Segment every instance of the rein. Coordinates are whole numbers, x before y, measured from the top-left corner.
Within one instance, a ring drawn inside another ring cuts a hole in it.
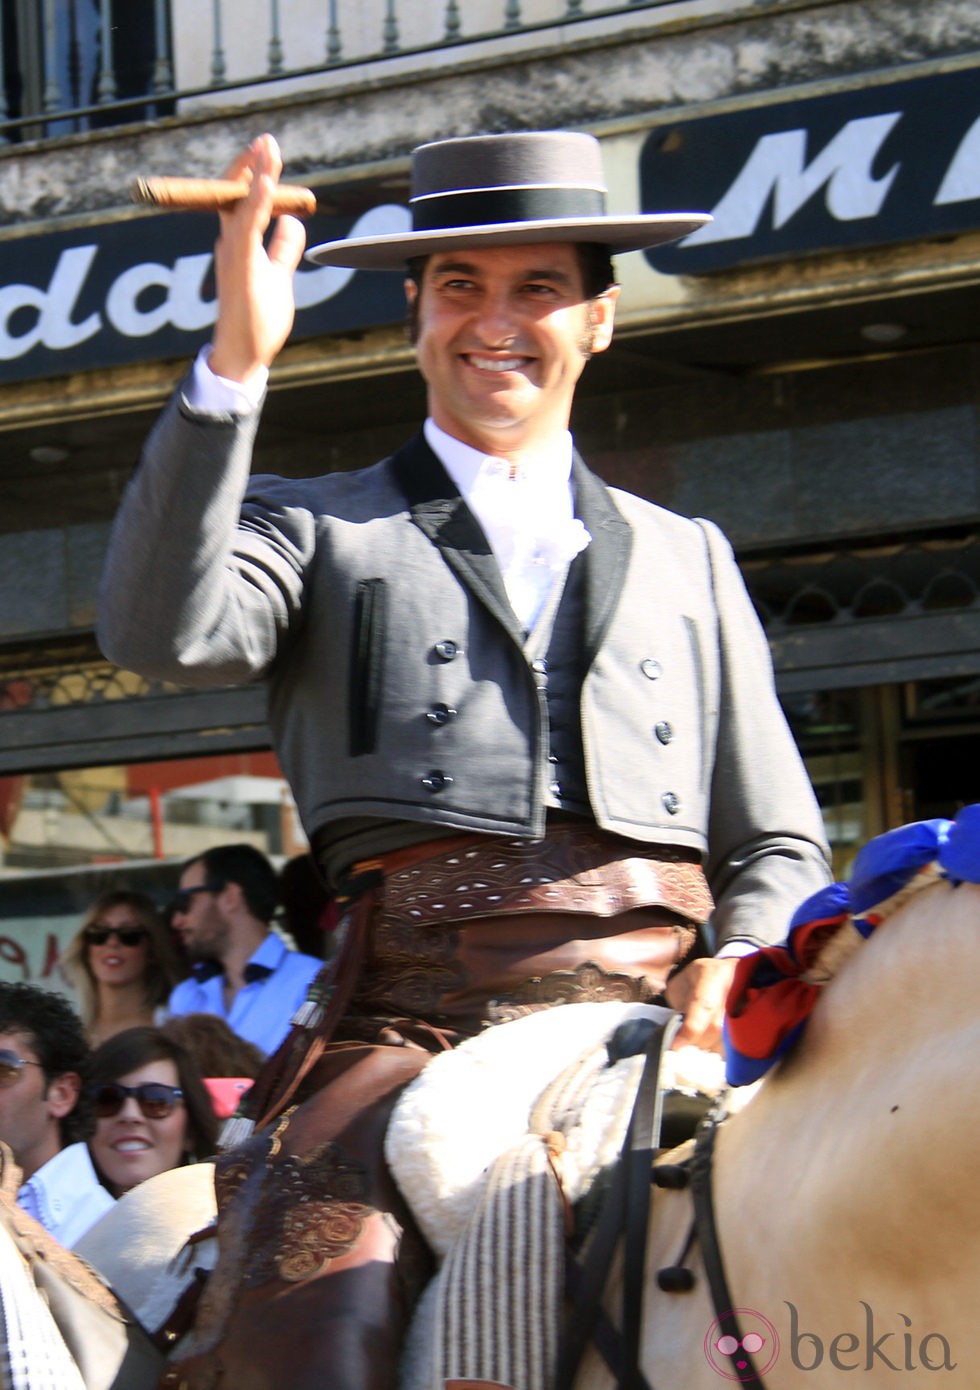
[[[699,1127],[695,1140],[695,1150],[691,1161],[690,1180],[694,1209],[694,1222],[718,1327],[724,1336],[734,1338],[736,1349],[727,1355],[731,1366],[731,1379],[739,1383],[750,1383],[763,1390],[763,1382],[753,1363],[751,1356],[742,1346],[742,1334],[727,1281],[718,1235],[711,1185],[711,1178],[714,1144],[718,1129],[725,1116],[720,1106],[707,1115]]]
[[[663,1095],[660,1077],[663,1056],[681,1023],[679,1014],[654,1030],[645,1045],[646,1055],[623,1152],[615,1168],[583,1263],[569,1257],[567,1276],[569,1307],[554,1390],[565,1390],[574,1382],[585,1348],[591,1339],[615,1378],[617,1390],[654,1390],[640,1369],[640,1342],[646,1250],[651,1186],[692,1189],[693,1215],[691,1230],[678,1264],[659,1271],[658,1284],[663,1292],[682,1294],[694,1287],[695,1275],[684,1263],[696,1236],[720,1335],[734,1339],[735,1349],[727,1355],[733,1381],[766,1390],[750,1354],[742,1345],[742,1334],[726,1277],[717,1228],[711,1182],[715,1137],[726,1113],[720,1100],[698,1125],[693,1155],[684,1163],[654,1165],[661,1134]],[[623,1239],[622,1331],[617,1331],[602,1308],[602,1298],[616,1246]]]

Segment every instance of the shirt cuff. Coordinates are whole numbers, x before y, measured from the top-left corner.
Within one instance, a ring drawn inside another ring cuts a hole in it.
[[[267,368],[260,368],[244,382],[237,382],[215,375],[208,364],[212,345],[207,343],[199,352],[185,386],[184,397],[190,409],[213,415],[243,415],[253,413],[259,406],[266,389],[269,375]]]

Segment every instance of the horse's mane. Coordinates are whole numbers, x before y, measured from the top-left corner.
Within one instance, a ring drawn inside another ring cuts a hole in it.
[[[802,973],[800,978],[811,983],[823,986],[838,974],[867,940],[869,933],[859,929],[853,917],[849,917],[837,930],[830,934],[818,951],[811,965]],[[943,874],[937,863],[933,862],[924,866],[897,892],[883,902],[875,906],[873,917],[875,929],[879,928],[923,889],[941,881]]]
[[[863,943],[925,889],[941,881],[980,883],[980,804],[964,808],[955,821],[937,820],[912,823],[878,837],[858,852],[849,881],[832,884],[809,897],[794,914],[786,940],[779,945],[765,946],[738,961],[726,1009],[727,1076],[731,1085],[740,1086],[758,1080],[774,1062],[785,1056],[799,1039],[824,986],[839,975]]]

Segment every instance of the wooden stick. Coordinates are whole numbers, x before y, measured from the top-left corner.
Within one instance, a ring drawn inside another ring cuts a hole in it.
[[[162,209],[213,212],[229,209],[248,194],[249,188],[248,180],[237,181],[172,177],[137,178],[132,187],[133,201]],[[278,184],[275,191],[272,210],[273,216],[288,214],[299,216],[311,216],[316,210],[315,194],[309,189],[298,185]]]

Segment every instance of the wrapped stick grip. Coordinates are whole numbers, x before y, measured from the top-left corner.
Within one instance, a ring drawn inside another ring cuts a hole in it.
[[[247,195],[249,188],[248,181],[170,177],[138,178],[133,184],[132,193],[134,202],[170,210],[214,212],[228,209]],[[288,214],[296,216],[310,216],[316,211],[316,200],[312,190],[298,185],[280,184],[276,187],[273,203],[273,216]]]

